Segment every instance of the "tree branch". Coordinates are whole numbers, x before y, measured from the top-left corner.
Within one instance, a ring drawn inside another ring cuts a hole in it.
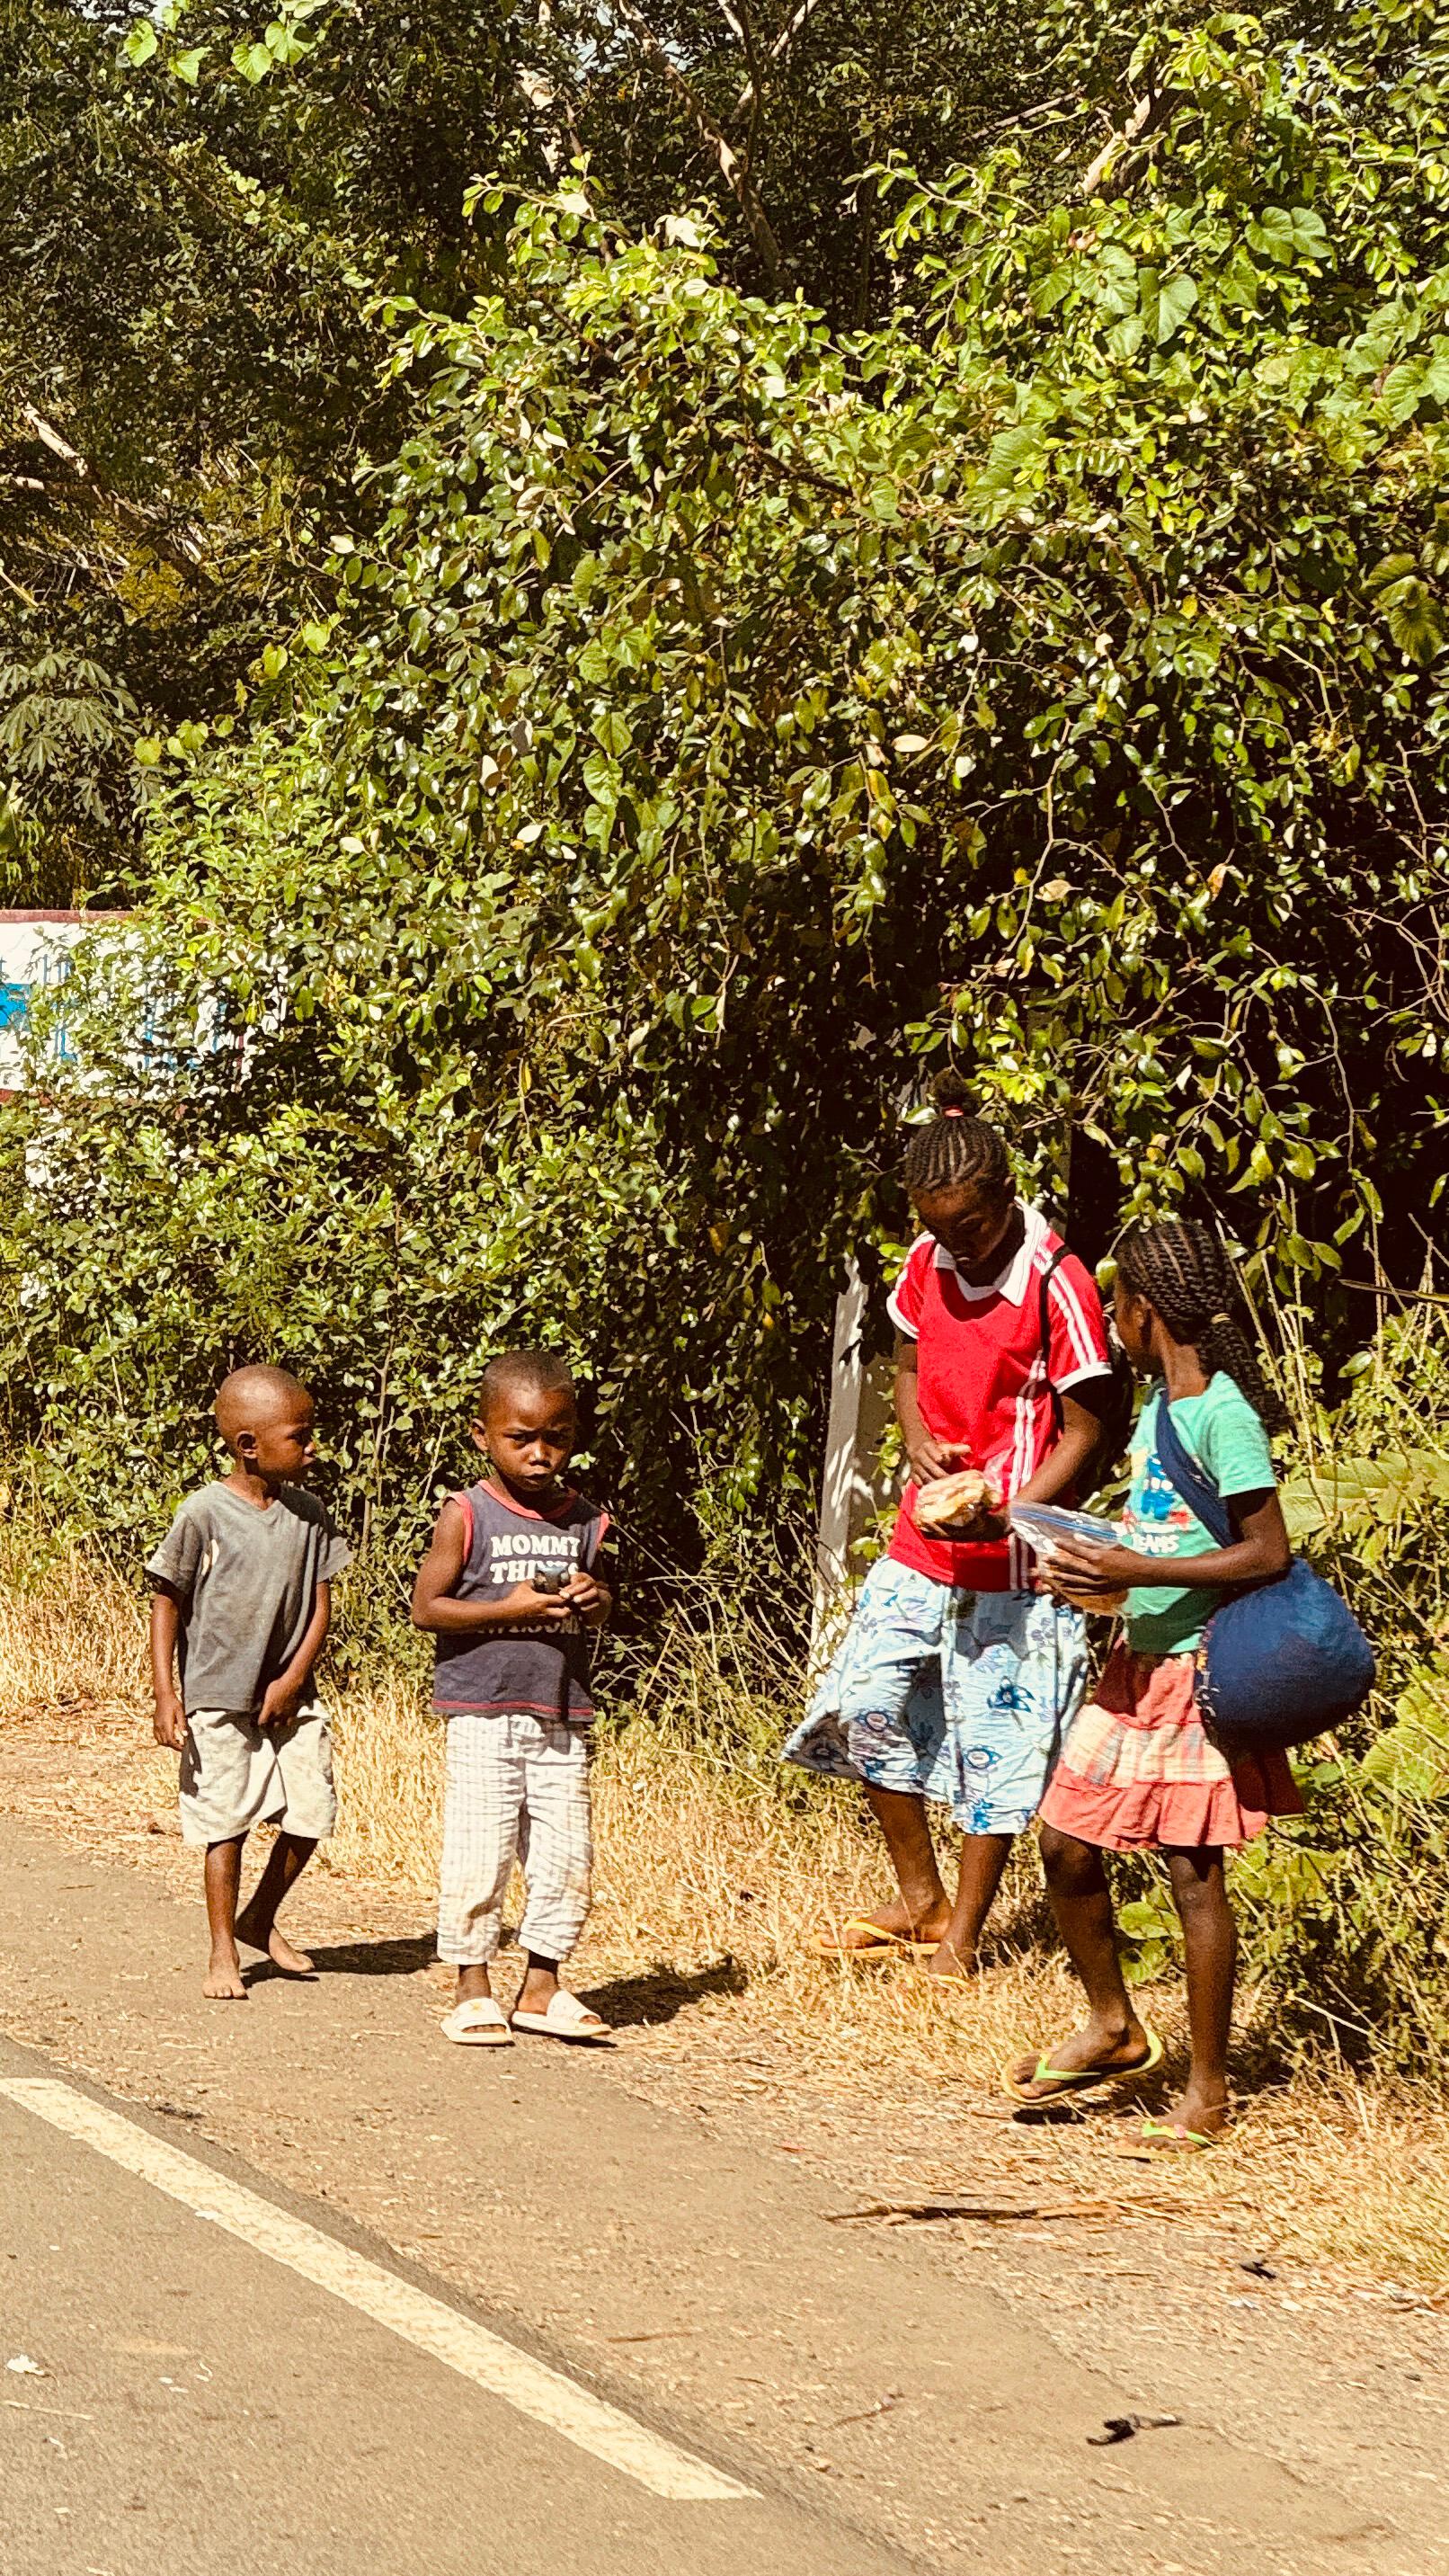
[[[516,73],[517,86],[528,104],[552,131],[552,141],[545,139],[540,146],[552,177],[557,179],[564,141],[574,162],[584,159],[583,145],[576,126],[568,92],[545,69],[525,66]],[[537,19],[540,37],[546,43],[552,36],[552,0],[538,0]]]
[[[1110,135],[1083,175],[1079,191],[1082,196],[1091,196],[1096,190],[1117,152],[1136,139],[1146,124],[1154,102],[1149,92],[1136,104],[1121,131]]]
[[[635,31],[670,88],[678,95],[738,204],[765,271],[772,294],[779,292],[783,283],[784,261],[777,238],[746,170],[689,80],[680,69],[633,0],[617,0],[619,16]]]
[[[91,502],[136,531],[155,552],[190,579],[206,572],[201,538],[187,533],[176,535],[158,525],[154,513],[112,491],[83,456],[27,400],[19,400],[17,412],[37,442],[63,465]]]
[[[807,23],[818,4],[818,0],[801,0],[793,15],[768,48],[767,60],[773,64],[786,52],[796,36]],[[737,101],[737,112],[743,113],[751,106],[756,94],[756,67],[752,61],[750,67],[751,76]]]
[[[744,53],[748,76],[742,99],[749,116],[749,125],[745,153],[746,169],[753,171],[756,133],[764,100],[763,79],[747,0],[740,0],[737,8],[730,0],[717,0],[717,6]]]

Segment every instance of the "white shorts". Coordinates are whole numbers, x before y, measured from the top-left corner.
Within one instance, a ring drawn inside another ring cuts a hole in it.
[[[327,1718],[320,1705],[304,1705],[289,1724],[261,1730],[251,1714],[221,1710],[189,1711],[180,1768],[179,1801],[183,1839],[200,1847],[239,1838],[260,1822],[273,1821],[301,1839],[321,1840],[334,1832],[337,1810]]]

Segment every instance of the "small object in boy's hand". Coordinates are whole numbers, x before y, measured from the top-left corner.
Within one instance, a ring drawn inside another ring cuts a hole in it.
[[[535,1572],[530,1578],[530,1585],[535,1592],[548,1595],[559,1595],[565,1590],[568,1578],[564,1574],[555,1571]]]
[[[994,1535],[992,1527],[1000,1502],[982,1472],[972,1469],[936,1479],[918,1492],[915,1507],[916,1526],[932,1535],[953,1537]]]

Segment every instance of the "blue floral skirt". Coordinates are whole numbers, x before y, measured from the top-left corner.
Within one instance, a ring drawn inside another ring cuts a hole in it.
[[[887,1557],[871,1567],[844,1639],[814,1693],[809,1714],[783,1745],[782,1758],[825,1775],[915,1794],[946,1804],[964,1832],[1012,1834],[1023,1831],[1035,1815],[1067,1722],[1083,1702],[1088,1664],[1082,1614],[1047,1595],[1017,1592],[977,1593],[941,1584]]]

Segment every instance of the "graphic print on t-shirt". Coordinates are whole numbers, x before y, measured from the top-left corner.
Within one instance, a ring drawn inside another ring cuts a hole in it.
[[[589,1525],[558,1527],[544,1520],[513,1530],[495,1531],[492,1535],[484,1581],[486,1590],[498,1592],[533,1582],[538,1575],[571,1577],[579,1568]],[[524,1620],[517,1623],[517,1633],[540,1633],[554,1623]]]
[[[1131,1459],[1132,1492],[1122,1514],[1123,1544],[1134,1551],[1153,1556],[1174,1556],[1181,1552],[1183,1537],[1196,1528],[1194,1516],[1164,1471],[1154,1450],[1135,1450]]]
[[[435,1638],[434,1708],[443,1713],[524,1712],[586,1724],[594,1713],[588,1679],[589,1638],[581,1620],[573,1614],[562,1622],[529,1615],[480,1633],[440,1634]],[[607,1514],[581,1496],[571,1493],[553,1513],[541,1514],[515,1503],[490,1483],[481,1483],[452,1498],[465,1523],[465,1554],[455,1598],[493,1601],[542,1575],[567,1578],[579,1570],[592,1571],[609,1524]]]

